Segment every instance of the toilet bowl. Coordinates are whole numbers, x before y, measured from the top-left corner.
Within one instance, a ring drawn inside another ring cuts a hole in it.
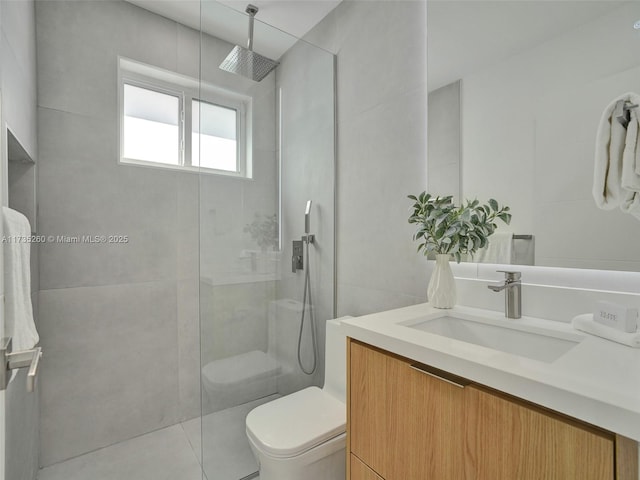
[[[346,338],[342,330],[340,319],[326,321],[325,384],[323,388],[309,387],[260,406],[252,410],[246,418],[246,432],[252,450],[259,464],[261,480],[344,480],[346,471],[346,456],[345,452],[346,438]]]

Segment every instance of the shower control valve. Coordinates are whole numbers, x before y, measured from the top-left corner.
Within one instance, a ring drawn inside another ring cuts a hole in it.
[[[292,272],[295,273],[299,270],[304,269],[303,252],[303,240],[293,240],[292,265]]]

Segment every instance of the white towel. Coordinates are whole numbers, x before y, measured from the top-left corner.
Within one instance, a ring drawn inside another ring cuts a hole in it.
[[[31,244],[26,242],[31,235],[31,229],[28,219],[20,213],[7,207],[3,207],[3,234],[7,240],[4,245],[4,277],[5,299],[5,335],[13,338],[13,351],[32,349],[40,340],[34,323],[31,299],[30,250]]]
[[[482,263],[512,264],[513,260],[512,256],[513,250],[513,232],[494,232],[488,239],[488,245],[482,249],[478,250],[474,258],[475,262]]]
[[[640,348],[640,331],[633,333],[627,333],[596,322],[593,319],[593,314],[582,314],[573,318],[572,323],[574,328],[615,342],[636,348]]]
[[[639,121],[640,115],[638,111],[639,107],[629,110],[630,121],[628,125],[622,161],[621,185],[625,192],[620,208],[624,211],[633,215],[640,219],[640,146]],[[640,103],[635,103],[636,105],[640,105]]]
[[[610,210],[618,207],[640,219],[640,156],[639,115],[638,108],[629,110],[630,122],[626,128],[617,120],[617,116],[624,116],[624,109],[625,101],[640,106],[640,95],[633,93],[627,93],[613,100],[603,112],[597,132],[593,187],[592,194],[597,205],[600,209]]]

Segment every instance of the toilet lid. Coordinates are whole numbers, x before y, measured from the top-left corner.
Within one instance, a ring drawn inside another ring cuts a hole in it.
[[[253,351],[249,352],[211,362],[205,365],[202,369],[203,377],[212,385],[218,385],[223,386],[262,378],[278,374],[280,370],[278,363],[272,357],[261,351]]]
[[[346,418],[346,405],[317,387],[310,387],[259,406],[250,412],[246,419],[247,433],[256,445],[264,452],[273,457],[290,457],[298,455],[324,442],[345,432]]]

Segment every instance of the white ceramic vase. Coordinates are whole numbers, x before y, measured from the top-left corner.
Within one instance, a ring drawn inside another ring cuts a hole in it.
[[[450,254],[437,254],[435,266],[430,279],[428,287],[428,300],[431,305],[437,308],[448,309],[453,307],[456,302],[456,289],[454,277],[449,263],[450,259]]]

